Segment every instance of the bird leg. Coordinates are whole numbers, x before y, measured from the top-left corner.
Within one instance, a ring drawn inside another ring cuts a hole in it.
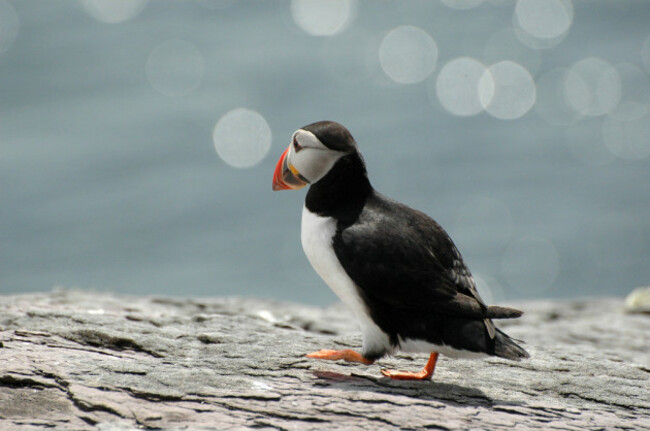
[[[432,352],[428,361],[424,368],[419,372],[416,373],[412,372],[406,372],[382,369],[381,372],[384,376],[399,380],[428,380],[432,377],[438,357],[438,352]]]
[[[308,358],[330,360],[344,360],[348,362],[362,363],[363,364],[369,365],[374,363],[374,360],[371,360],[364,357],[359,353],[349,349],[344,350],[322,350],[305,355]]]

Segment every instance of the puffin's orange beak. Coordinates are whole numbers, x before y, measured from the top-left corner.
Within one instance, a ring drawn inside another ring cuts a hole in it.
[[[308,182],[290,162],[289,155],[290,147],[288,147],[281,156],[275,168],[273,180],[273,190],[276,191],[280,190],[299,189],[308,184]]]

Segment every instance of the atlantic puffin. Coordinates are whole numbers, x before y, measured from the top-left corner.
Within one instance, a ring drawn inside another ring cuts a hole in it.
[[[439,353],[450,357],[472,358],[490,356],[518,360],[529,357],[528,353],[494,325],[491,319],[520,317],[522,312],[512,308],[486,305],[477,291],[475,281],[450,237],[437,222],[425,214],[380,194],[371,186],[363,158],[351,133],[341,124],[331,121],[321,121],[307,125],[294,132],[289,146],[280,157],[274,171],[273,190],[299,189],[310,184],[302,211],[301,240],[304,251],[315,271],[356,316],[362,333],[362,348],[360,353],[353,350],[322,350],[305,355],[309,358],[355,362],[370,365],[380,358],[398,351],[427,353],[431,356],[421,372],[410,372],[381,369],[383,376],[403,380],[427,380],[432,378]]]

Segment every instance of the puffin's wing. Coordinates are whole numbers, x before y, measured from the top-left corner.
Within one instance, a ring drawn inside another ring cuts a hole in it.
[[[334,238],[334,249],[343,267],[367,299],[402,309],[427,310],[478,318],[487,318],[488,309],[477,292],[474,281],[459,252],[446,232],[432,219],[423,213],[379,195],[368,200],[358,219],[348,225],[342,224]]]

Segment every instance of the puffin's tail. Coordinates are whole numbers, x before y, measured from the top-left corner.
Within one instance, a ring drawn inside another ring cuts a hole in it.
[[[498,306],[488,306],[487,311],[487,318],[496,319],[502,319],[517,318],[524,314],[522,311],[513,308]]]
[[[529,354],[522,347],[515,343],[513,339],[497,328],[494,343],[494,352],[495,356],[513,360],[519,360],[529,358]]]

